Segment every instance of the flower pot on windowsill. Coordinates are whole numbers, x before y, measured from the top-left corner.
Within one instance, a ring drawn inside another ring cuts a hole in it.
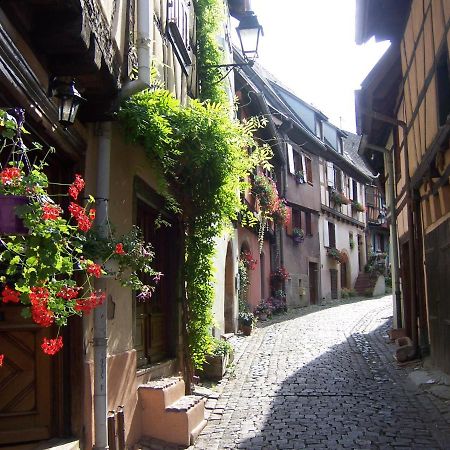
[[[30,231],[25,226],[22,219],[17,215],[16,208],[27,205],[29,200],[27,196],[4,195],[0,195],[0,235],[26,235]]]

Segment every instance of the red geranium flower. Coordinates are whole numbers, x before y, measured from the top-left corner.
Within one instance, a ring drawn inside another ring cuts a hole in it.
[[[125,253],[124,248],[123,250],[123,245],[122,243],[118,243],[117,245],[116,243],[115,253],[120,255],[124,255]]]
[[[13,303],[18,303],[20,300],[20,293],[11,288],[7,286],[6,285],[2,292],[2,299],[4,303],[12,302]]]
[[[50,355],[54,355],[63,347],[63,343],[62,338],[60,335],[58,338],[52,339],[43,338],[43,342],[41,345],[41,347],[44,353]]]
[[[62,211],[60,207],[59,206],[48,203],[46,203],[42,208],[43,212],[42,217],[45,220],[54,220],[58,219]]]
[[[56,295],[59,297],[64,299],[69,300],[76,298],[78,295],[78,293],[81,288],[77,287],[75,288],[64,286]]]
[[[89,218],[93,221],[95,218],[96,214],[96,210],[93,208],[92,207],[89,211]]]
[[[73,202],[72,201],[69,205],[68,209],[70,213],[75,219],[77,221],[78,227],[81,231],[87,232],[91,227],[92,226],[92,222],[88,217],[85,212],[84,208],[77,204]]]
[[[100,265],[95,263],[93,263],[87,266],[87,272],[97,278],[101,278],[100,277],[102,273],[102,270]]]
[[[19,168],[15,167],[9,167],[11,168],[6,168],[1,171],[0,174],[0,179],[2,183],[2,184],[6,185],[7,184],[11,184],[15,179],[20,180],[22,176],[22,172]]]
[[[77,175],[76,173],[74,182],[70,185],[68,190],[69,194],[72,198],[76,200],[81,190],[83,190],[85,183],[84,181],[78,173]]]
[[[102,304],[106,297],[106,293],[98,291],[100,292],[94,292],[87,298],[77,299],[75,309],[77,311],[82,311],[88,314],[96,307]]]
[[[4,366],[3,365],[4,358],[4,354],[0,354],[0,367]]]
[[[48,327],[52,325],[54,321],[54,315],[52,311],[48,309],[47,304],[49,293],[47,289],[43,287],[34,287],[30,290],[32,291],[29,295],[31,303],[31,308],[32,318],[34,322],[43,327]]]

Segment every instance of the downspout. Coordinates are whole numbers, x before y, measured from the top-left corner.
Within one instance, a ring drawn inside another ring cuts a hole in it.
[[[94,450],[108,450],[107,417],[108,406],[107,387],[107,301],[94,310],[94,404]],[[151,63],[151,52],[153,13],[153,0],[137,0],[137,34],[138,78],[124,84],[119,94],[119,100],[123,100],[138,92],[150,87]],[[111,122],[100,123],[99,131],[97,177],[96,207],[96,224],[99,228],[100,237],[107,237],[108,233],[107,221],[108,217],[108,204],[110,184],[111,129]],[[99,278],[96,283],[96,288],[104,291],[106,287],[106,278]]]
[[[94,437],[95,441],[94,450],[103,450],[108,449],[107,426],[107,413],[108,409],[107,386],[107,346],[108,342],[107,331],[107,304],[106,300],[103,304],[94,309],[94,337],[93,341],[94,353],[94,413],[95,433]],[[110,163],[111,141],[111,122],[104,122],[99,124],[98,150],[97,179],[96,200],[96,214],[95,225],[98,227],[100,238],[108,238],[108,228],[107,224],[108,216],[108,205],[110,182]],[[106,283],[106,279],[103,277],[95,281],[95,285],[96,289],[100,289],[105,293]]]
[[[367,144],[367,148],[383,153],[386,157],[388,177],[389,203],[389,207],[391,214],[390,233],[391,239],[392,276],[395,306],[395,317],[394,328],[401,328],[402,324],[402,308],[401,301],[399,260],[397,226],[396,203],[396,198],[394,178],[394,168],[393,153],[395,150],[395,146],[390,150],[386,148],[379,146]]]
[[[137,3],[137,42],[136,40],[138,63],[138,78],[135,80],[131,80],[124,84],[119,95],[120,100],[128,98],[134,94],[150,87],[151,85],[151,51],[153,24],[153,0],[138,0]]]

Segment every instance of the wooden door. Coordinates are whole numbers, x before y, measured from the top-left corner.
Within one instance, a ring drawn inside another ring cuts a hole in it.
[[[175,225],[168,227],[162,226],[158,228],[154,225],[158,215],[157,211],[141,200],[137,200],[137,224],[143,232],[145,241],[152,244],[155,254],[153,267],[163,274],[151,298],[144,301],[136,300],[136,339],[135,344],[138,355],[138,366],[142,366],[160,361],[168,357],[171,351],[171,341],[173,334],[171,317],[173,313],[176,293],[177,265],[177,231]]]
[[[337,269],[330,269],[331,290],[331,298],[333,299],[337,299],[338,297],[338,285],[337,281],[338,281]]]
[[[3,366],[0,370],[0,445],[42,440],[50,438],[54,431],[55,425],[53,421],[55,414],[52,408],[53,403],[52,392],[54,385],[51,368],[52,358],[42,352],[40,346],[43,337],[49,335],[49,329],[43,328],[20,316],[21,307],[14,305],[8,305],[2,304],[0,308],[0,350],[5,356]]]
[[[348,288],[347,281],[347,263],[343,262],[340,265],[341,284],[341,289],[344,288]]]
[[[310,300],[310,304],[317,304],[318,302],[318,267],[317,263],[314,263],[310,262],[309,265],[309,284]]]

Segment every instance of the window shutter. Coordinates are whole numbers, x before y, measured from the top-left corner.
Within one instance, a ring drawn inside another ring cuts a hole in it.
[[[288,214],[289,219],[286,225],[286,233],[290,236],[292,235],[293,231],[293,212],[291,207],[286,207]]]
[[[294,161],[293,153],[293,149],[292,145],[288,144],[287,143],[287,147],[288,161],[289,171],[291,174],[295,174]]]
[[[349,198],[350,200],[354,200],[353,197],[353,180],[350,176],[348,180],[349,190]]]
[[[305,155],[303,154],[301,154],[302,168],[303,173],[304,171],[304,178],[306,181],[307,177],[307,172],[306,174],[307,169],[305,159]]]
[[[326,220],[324,220],[323,231],[324,243],[322,244],[326,247],[329,247],[329,234],[328,221]]]
[[[327,174],[328,186],[334,187],[335,186],[334,179],[334,170],[333,163],[328,161],[327,162]]]

